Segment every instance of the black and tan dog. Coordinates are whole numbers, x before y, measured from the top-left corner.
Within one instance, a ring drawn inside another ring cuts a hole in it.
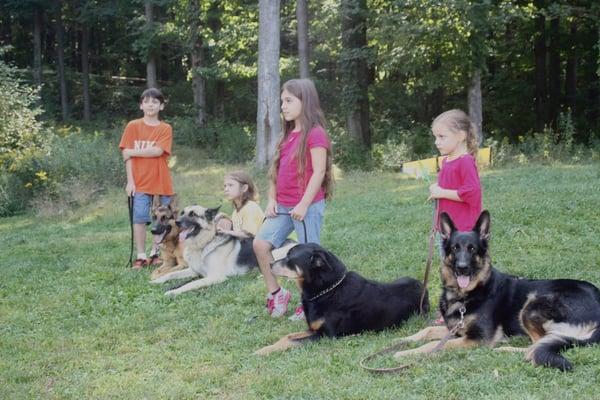
[[[157,201],[160,196],[155,196],[152,208],[152,215],[154,223],[150,232],[154,235],[154,241],[160,248],[160,257],[162,261],[161,266],[154,270],[151,275],[151,279],[155,279],[170,272],[181,270],[188,267],[186,262],[183,257],[182,245],[180,246],[179,236],[180,230],[176,223],[178,208],[177,197],[174,195],[168,205],[162,205]]]
[[[596,343],[600,341],[600,291],[593,285],[584,281],[563,279],[555,280],[538,280],[522,279],[501,273],[492,267],[488,250],[490,215],[484,210],[471,232],[458,232],[449,216],[442,212],[440,226],[445,255],[441,269],[441,279],[444,287],[439,305],[447,326],[430,327],[404,340],[413,341],[442,339],[450,330],[458,326],[457,338],[447,341],[443,348],[463,348],[482,345],[493,345],[505,336],[528,335],[533,343],[527,348],[502,347],[496,350],[518,351],[526,353],[526,358],[536,365],[542,365],[567,370],[572,368],[570,362],[561,355],[560,351],[571,346]],[[426,353],[438,344],[435,340],[418,348],[395,353],[397,359],[411,354]]]
[[[413,314],[418,313],[422,284],[415,279],[403,278],[393,283],[385,284],[368,280],[354,272],[347,271],[346,267],[335,255],[316,244],[297,244],[289,250],[285,258],[275,261],[272,265],[273,274],[295,279],[301,290],[302,302],[308,326],[308,331],[283,336],[277,343],[259,350],[254,354],[263,355],[300,345],[307,340],[314,340],[323,336],[332,337],[354,334],[369,330],[378,331],[399,325]],[[429,304],[426,296],[424,303],[424,311],[428,312]]]

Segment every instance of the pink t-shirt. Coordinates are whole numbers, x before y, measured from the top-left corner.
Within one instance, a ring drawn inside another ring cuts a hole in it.
[[[458,195],[463,201],[461,202],[448,199],[438,199],[438,220],[437,225],[439,229],[439,215],[443,212],[449,214],[457,229],[461,231],[468,231],[472,229],[476,222],[481,212],[482,204],[482,190],[475,160],[473,156],[467,154],[451,161],[443,160],[441,170],[438,176],[438,185],[444,189],[457,190]]]
[[[302,181],[299,176],[297,161],[295,157],[296,150],[299,143],[301,132],[291,132],[281,145],[280,152],[280,159],[276,184],[276,199],[277,203],[287,206],[294,206],[298,204],[302,198],[306,187],[313,173],[312,161],[310,149],[321,147],[328,149],[330,148],[330,141],[324,129],[319,126],[315,126],[309,131],[307,139],[307,148],[304,178]],[[324,199],[324,191],[322,187],[313,198],[313,203]]]

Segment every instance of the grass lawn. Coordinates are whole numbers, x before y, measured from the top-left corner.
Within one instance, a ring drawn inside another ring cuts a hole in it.
[[[283,335],[304,329],[303,323],[269,319],[264,310],[265,287],[258,272],[172,299],[162,295],[169,286],[149,285],[149,273],[124,269],[130,248],[126,201],[122,191],[115,191],[68,216],[48,218],[28,216],[0,219],[0,372],[0,399],[56,398],[165,399],[256,399],[271,398],[294,399],[471,399],[490,398],[497,399],[600,399],[600,346],[567,350],[566,355],[576,367],[570,374],[525,363],[521,354],[497,353],[487,348],[449,352],[423,361],[399,375],[373,375],[359,368],[358,360],[426,326],[426,319],[414,317],[400,329],[308,344],[302,348],[261,358],[251,355],[257,349],[273,342]],[[566,277],[587,280],[600,286],[600,225],[599,164],[535,166],[491,170],[483,171],[484,205],[492,214],[492,258],[497,269],[520,276],[542,278]],[[427,250],[427,235],[431,221],[431,205],[425,202],[427,184],[393,173],[344,172],[337,182],[335,198],[327,207],[322,244],[338,255],[350,268],[370,278],[387,281],[403,275],[422,278]],[[184,157],[175,164],[175,182],[184,204],[197,203],[212,206],[219,204],[223,174],[232,168]],[[430,284],[431,302],[436,305],[440,293],[439,278],[436,272]],[[380,366],[393,366],[396,361],[386,356],[376,362]],[[283,284],[292,290],[294,303],[299,299],[292,281]],[[526,345],[525,339],[514,339],[512,345]],[[265,178],[258,179],[264,195]]]

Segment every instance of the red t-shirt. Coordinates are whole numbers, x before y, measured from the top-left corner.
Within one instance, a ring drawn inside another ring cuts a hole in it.
[[[443,212],[448,213],[457,229],[463,231],[468,231],[472,229],[476,222],[481,212],[482,206],[482,190],[475,160],[473,156],[467,154],[449,162],[445,157],[442,162],[442,166],[438,178],[438,185],[444,189],[457,190],[458,195],[462,200],[462,202],[445,199],[438,199],[438,222],[437,226],[439,227],[439,215]]]
[[[120,149],[141,149],[155,146],[163,149],[162,155],[158,157],[131,157],[133,177],[137,192],[155,195],[174,195],[172,181],[168,166],[168,158],[171,154],[172,138],[172,129],[169,124],[162,122],[155,126],[147,125],[141,118],[128,122],[119,145]]]
[[[297,205],[301,200],[310,179],[313,173],[312,160],[310,149],[321,147],[328,149],[330,148],[330,141],[324,129],[320,126],[315,126],[308,132],[307,143],[306,159],[304,175],[304,179],[300,179],[297,161],[295,158],[296,150],[299,143],[301,132],[291,132],[281,145],[280,150],[280,160],[277,174],[276,189],[276,200],[278,203],[288,207]],[[324,191],[322,186],[312,201],[313,203],[324,199]]]

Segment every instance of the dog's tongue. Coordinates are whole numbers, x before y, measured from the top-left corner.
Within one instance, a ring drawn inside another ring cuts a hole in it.
[[[470,281],[470,277],[467,275],[460,275],[458,276],[457,277],[457,282],[460,288],[465,288],[469,285]]]
[[[190,233],[192,229],[190,228],[182,230],[179,233],[178,239],[181,243],[182,242],[187,238],[188,233]]]

